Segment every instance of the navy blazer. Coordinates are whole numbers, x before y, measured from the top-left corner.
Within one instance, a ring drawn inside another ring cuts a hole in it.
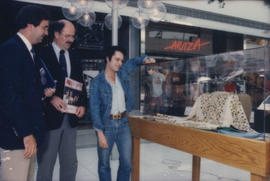
[[[63,75],[60,64],[59,63],[57,57],[53,48],[52,45],[47,46],[49,47],[44,47],[39,49],[39,53],[41,57],[44,61],[49,71],[56,82],[56,90],[55,95],[61,98],[63,98],[63,94],[64,88],[65,78]],[[45,113],[47,125],[48,130],[59,129],[62,124],[64,114],[55,109],[53,105],[48,101],[46,104],[45,109]],[[71,50],[69,50],[69,53],[71,65],[71,73],[70,78],[80,82],[84,83],[82,73],[81,64],[81,60],[78,54]],[[83,89],[80,95],[79,100],[79,106],[83,106],[86,108],[87,101],[86,94],[86,90],[84,85]],[[73,114],[70,114],[70,118],[69,120],[71,127],[76,127],[78,124],[78,117]]]
[[[33,134],[39,146],[44,136],[46,129],[45,119],[43,115],[43,109],[44,107],[42,101],[43,90],[41,85],[39,73],[32,59],[32,57],[26,46],[19,36],[16,35],[0,46],[0,147],[4,149],[24,149],[23,137]]]

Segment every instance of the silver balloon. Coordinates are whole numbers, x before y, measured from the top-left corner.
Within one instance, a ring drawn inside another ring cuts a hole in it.
[[[157,22],[163,20],[166,15],[167,11],[166,6],[161,2],[156,2],[153,7],[150,14],[150,20],[155,21],[153,22]]]
[[[72,21],[79,19],[79,18],[82,14],[82,10],[78,4],[77,5],[76,1],[65,1],[62,7],[62,12],[65,18]]]
[[[93,8],[94,4],[94,0],[76,0],[77,3],[82,10],[82,12],[90,12]]]
[[[112,30],[112,15],[111,14],[107,14],[104,21],[105,21],[105,26],[110,30]],[[119,14],[118,16],[118,28],[120,28],[122,24],[122,18]]]
[[[77,3],[81,6],[86,6],[88,4],[88,0],[77,0]]]
[[[138,8],[143,9],[149,9],[153,8],[155,3],[154,0],[138,0],[137,4]]]
[[[122,8],[126,7],[129,1],[130,0],[105,0],[106,4],[111,8],[112,8],[114,2],[116,4],[116,8]]]
[[[87,12],[83,13],[83,15],[78,19],[78,23],[83,26],[85,27],[89,27],[93,25],[96,20],[96,16],[95,12]]]
[[[142,12],[144,11],[140,10],[139,10],[134,14],[134,18],[131,18],[131,22],[134,27],[138,29],[142,29],[146,27],[149,23],[148,15]]]

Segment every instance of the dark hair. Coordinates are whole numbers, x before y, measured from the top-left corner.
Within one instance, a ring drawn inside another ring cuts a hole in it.
[[[64,22],[55,21],[50,23],[48,32],[49,32],[48,34],[50,42],[51,41],[53,41],[55,32],[58,32],[60,34],[62,31],[65,25]]]
[[[41,21],[44,20],[49,20],[50,18],[48,13],[41,7],[34,5],[27,5],[20,9],[16,17],[16,25],[18,30],[23,29],[28,25],[26,24],[33,24],[36,28],[36,26],[40,25]]]
[[[121,52],[125,57],[126,53],[126,52],[125,48],[118,46],[112,46],[108,48],[106,48],[105,55],[105,61],[107,56],[109,58],[109,62],[110,61],[112,57],[115,53],[117,51]]]

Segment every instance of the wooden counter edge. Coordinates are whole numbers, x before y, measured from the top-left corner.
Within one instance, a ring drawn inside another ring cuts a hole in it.
[[[199,157],[203,157],[212,160],[231,166],[249,171],[254,174],[262,176],[269,176],[270,172],[270,141],[262,141],[226,135],[208,131],[162,123],[129,116],[129,119],[132,135],[137,138],[142,138],[157,143],[173,148],[186,152]]]

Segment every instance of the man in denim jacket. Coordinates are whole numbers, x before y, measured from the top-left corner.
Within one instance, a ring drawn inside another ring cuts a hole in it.
[[[130,59],[122,66],[124,58],[125,50],[118,46],[111,46],[106,53],[105,57],[106,59],[106,66],[105,71],[103,71],[92,80],[90,88],[90,109],[94,127],[97,133],[98,145],[98,156],[99,160],[98,165],[98,172],[100,181],[111,181],[110,159],[110,155],[114,143],[116,143],[119,153],[119,167],[117,177],[117,181],[129,181],[131,169],[131,165],[132,143],[129,125],[127,118],[127,112],[131,112],[133,105],[133,99],[130,88],[129,81],[129,75],[134,69],[136,67],[144,63],[155,63],[154,59],[143,56]]]

